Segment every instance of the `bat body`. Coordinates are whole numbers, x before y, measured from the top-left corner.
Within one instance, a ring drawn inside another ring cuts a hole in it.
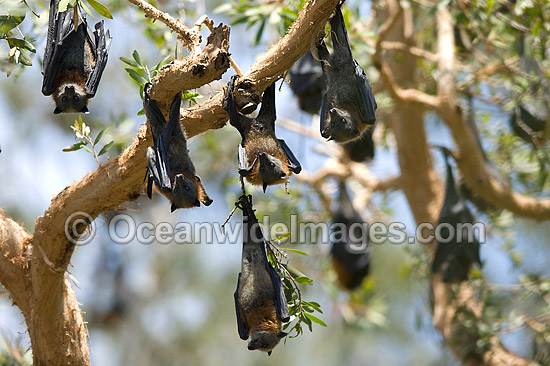
[[[52,95],[56,105],[55,114],[61,113],[74,112],[88,113],[88,99],[95,97],[101,76],[106,65],[111,41],[110,31],[104,32],[103,21],[97,23],[93,32],[88,26],[85,14],[81,14],[76,31],[74,21],[74,12],[72,8],[64,12],[58,12],[58,5],[57,0],[50,0],[49,24],[42,71],[43,77],[42,93],[47,96]]]
[[[444,282],[456,283],[467,280],[472,263],[481,264],[479,251],[481,246],[475,237],[470,241],[466,240],[466,235],[463,235],[462,242],[458,242],[458,232],[449,243],[442,243],[438,242],[432,266],[432,272],[441,274]],[[438,225],[445,224],[449,224],[457,231],[458,224],[463,223],[474,223],[474,218],[457,186],[447,154],[444,150],[447,173],[446,191],[444,203],[439,216]],[[449,233],[448,228],[442,228],[441,233],[442,237],[447,238]]]
[[[348,142],[341,145],[349,159],[355,162],[361,162],[373,160],[374,156],[375,148],[373,138],[373,132],[376,125],[371,128],[367,128],[363,133],[359,139]]]
[[[238,112],[235,102],[233,92],[234,85],[237,77],[233,76],[229,84],[227,94],[223,102],[224,109],[228,112],[230,119],[230,124],[238,130],[242,138],[238,153],[239,169],[240,175],[244,177],[252,184],[263,186],[264,193],[267,186],[288,182],[291,173],[298,174],[301,170],[300,164],[284,140],[275,138],[275,122],[276,118],[275,107],[275,84],[273,84],[264,91],[261,108],[256,118],[250,118]]]
[[[363,235],[361,227],[363,221],[361,217],[354,208],[346,190],[345,183],[341,182],[340,187],[339,206],[332,220],[335,227],[339,226],[347,232],[342,235],[337,235],[333,232],[331,246],[331,253],[333,267],[337,274],[339,284],[345,289],[352,290],[358,287],[369,273],[370,261],[370,250],[368,244],[368,236]]]
[[[208,207],[212,202],[206,193],[200,179],[196,174],[194,166],[188,154],[186,138],[179,121],[181,100],[181,92],[174,97],[170,109],[169,121],[167,123],[155,100],[150,99],[148,91],[152,84],[145,85],[144,108],[152,133],[154,141],[154,146],[147,149],[148,176],[147,189],[148,198],[152,197],[152,187],[154,183],[162,194],[172,202],[171,211],[181,208],[199,207],[201,202]]]
[[[313,58],[312,54],[308,51],[305,55],[300,58],[291,68],[289,72],[291,83],[290,85],[294,93],[298,97],[300,109],[301,109],[311,114],[318,114],[320,110],[322,97],[326,88],[323,72],[321,65],[318,61]]]
[[[330,19],[333,53],[330,55],[322,39],[317,47],[327,88],[326,92],[322,98],[320,121],[320,130],[323,137],[341,143],[359,138],[367,126],[374,124],[376,120],[375,111],[377,107],[370,82],[363,70],[353,58],[342,13],[339,5],[334,16]]]
[[[244,340],[249,339],[248,350],[260,350],[271,354],[272,350],[286,334],[282,330],[282,322],[288,322],[290,318],[281,278],[268,260],[266,250],[266,243],[253,210],[250,196],[241,196],[237,205],[243,212],[243,243],[241,271],[238,278],[237,288],[234,294],[239,337]]]

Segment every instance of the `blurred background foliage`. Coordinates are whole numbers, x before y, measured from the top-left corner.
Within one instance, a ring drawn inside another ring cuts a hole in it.
[[[90,330],[92,364],[101,365],[205,365],[233,363],[262,365],[275,363],[318,364],[450,365],[458,363],[432,326],[427,252],[419,245],[375,245],[372,250],[371,272],[358,289],[350,293],[341,290],[328,260],[328,243],[291,246],[310,254],[306,257],[289,253],[291,263],[315,281],[301,287],[306,297],[321,304],[328,328],[318,327],[296,339],[287,339],[269,358],[258,352],[249,352],[237,335],[233,298],[240,261],[240,243],[208,243],[196,232],[192,244],[146,245],[133,241],[123,246],[112,243],[106,232],[114,211],[98,217],[96,239],[75,251],[70,272]],[[550,5],[545,1],[528,0],[510,1],[402,1],[401,5],[413,8],[416,45],[435,54],[435,10],[442,5],[450,8],[454,19],[461,103],[478,132],[495,176],[517,191],[540,197],[549,197],[549,70]],[[84,151],[62,152],[63,147],[74,143],[74,115],[52,115],[53,102],[40,94],[40,67],[47,27],[47,2],[37,1],[0,0],[0,70],[9,77],[0,77],[0,176],[4,178],[0,195],[1,207],[32,232],[35,218],[45,212],[53,195],[97,166],[94,157]],[[474,329],[481,335],[472,350],[485,349],[491,336],[498,335],[504,344],[519,355],[548,366],[550,352],[548,257],[550,225],[519,218],[504,210],[477,211],[477,219],[485,223],[489,235],[480,252],[485,266],[471,281],[485,305],[483,324],[472,324],[465,313],[463,325]],[[111,159],[132,141],[145,118],[136,115],[142,107],[138,88],[124,69],[136,49],[140,54],[140,65],[152,70],[168,56],[167,62],[185,55],[175,36],[160,22],[152,23],[125,0],[105,1],[115,20],[105,20],[113,35],[111,52],[98,94],[91,102],[91,114],[83,119],[94,137],[102,130],[101,146],[114,141],[113,147],[98,159]],[[230,52],[243,71],[287,30],[305,2],[292,0],[175,1],[159,0],[155,5],[191,26],[204,12],[217,22],[232,23]],[[170,213],[168,203],[158,195],[150,201],[143,197],[122,207],[138,222],[224,222],[240,191],[235,167],[239,133],[230,127],[206,133],[190,140],[191,157],[214,203],[212,207]],[[313,189],[292,177],[288,195],[283,188],[269,188],[266,195],[250,187],[258,217],[269,215],[272,222],[289,222],[292,213],[304,221],[323,222],[331,219]],[[355,58],[368,74],[376,89],[378,73],[370,63],[377,28],[385,19],[372,16],[385,6],[383,1],[346,0],[344,13]],[[25,365],[30,361],[25,323],[5,292],[0,303],[0,327],[5,335],[1,344],[0,365]],[[376,156],[368,167],[380,180],[398,173],[395,142],[387,122],[395,105],[387,94],[378,92],[378,127],[375,133]],[[361,212],[366,221],[403,222],[409,235],[414,235],[414,222],[403,193],[376,193]],[[313,172],[325,163],[327,155],[317,152],[327,144],[278,127],[278,135],[287,141],[306,170]],[[277,96],[277,115],[308,125],[318,117],[301,112],[286,82]],[[435,63],[428,57],[419,57],[415,88],[433,94],[438,76]],[[435,113],[428,113],[425,122],[430,143],[452,147],[450,133]],[[233,72],[229,70],[222,80],[193,91],[207,98],[222,87]],[[531,119],[530,132],[516,122],[526,110]],[[353,196],[364,189],[352,179],[347,184]],[[534,331],[525,321],[534,318],[544,328]],[[438,155],[433,155],[443,180],[445,169]],[[337,182],[326,193],[336,198]],[[102,18],[92,10],[95,22]],[[239,213],[230,222],[240,221]]]

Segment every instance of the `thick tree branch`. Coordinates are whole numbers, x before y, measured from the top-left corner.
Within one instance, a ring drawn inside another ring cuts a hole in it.
[[[29,242],[32,237],[23,227],[11,219],[7,217],[0,210],[0,282],[11,295],[15,303],[25,314],[29,309],[29,297],[26,288],[27,282],[26,278],[28,274],[27,257],[30,253]]]

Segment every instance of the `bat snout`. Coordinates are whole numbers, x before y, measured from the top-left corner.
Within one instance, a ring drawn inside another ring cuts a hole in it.
[[[200,207],[200,202],[197,198],[193,204],[194,207]]]

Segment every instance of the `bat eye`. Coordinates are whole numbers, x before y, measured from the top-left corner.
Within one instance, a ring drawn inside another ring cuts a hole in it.
[[[73,99],[75,102],[78,102],[80,98],[78,97],[80,96],[74,96]]]
[[[63,102],[66,102],[68,98],[65,96],[64,96],[61,98]]]
[[[191,189],[189,185],[185,185],[185,189],[186,191],[190,191]]]
[[[274,163],[270,163],[270,167],[273,167],[271,168],[275,167],[275,164]]]

